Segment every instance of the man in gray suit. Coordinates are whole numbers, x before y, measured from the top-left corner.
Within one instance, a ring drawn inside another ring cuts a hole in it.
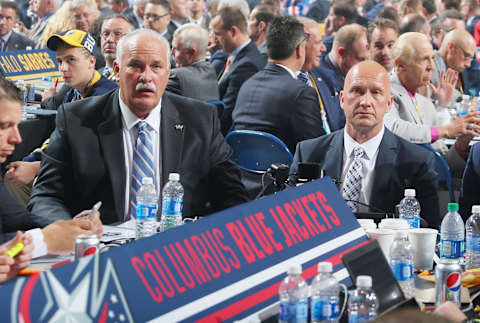
[[[458,138],[454,148],[448,152],[447,161],[468,148],[468,143],[473,136],[478,136],[480,131],[480,120],[476,111],[450,121],[442,120],[440,112],[441,107],[446,107],[453,94],[456,81],[455,71],[450,70],[446,74],[442,73],[438,87],[433,86],[430,81],[433,71],[434,52],[431,44],[424,34],[411,32],[401,35],[395,44],[392,50],[396,74],[392,74],[392,93],[394,97],[394,102],[390,112],[385,115],[385,126],[394,133],[411,142],[419,144],[430,144],[442,154],[446,154],[448,149],[443,141],[437,141],[442,138]],[[439,101],[438,108],[430,100],[416,92],[420,87],[425,85],[430,86]],[[452,160],[451,165],[457,164]]]
[[[216,74],[213,66],[205,60],[205,55],[208,42],[208,33],[201,27],[193,23],[183,25],[175,31],[172,43],[172,54],[175,60],[177,68],[172,69],[167,86],[168,91],[184,96],[204,101],[208,101],[219,100],[219,93]]]
[[[64,2],[61,0],[33,0],[32,11],[40,18],[35,25],[33,25],[29,32],[28,31],[27,36],[37,44],[37,48],[40,48],[41,45],[39,41],[45,29],[48,20],[62,4]]]
[[[10,51],[25,50],[28,46],[32,48],[35,46],[35,43],[26,37],[20,34],[16,33],[12,30],[18,20],[19,9],[17,4],[12,1],[0,1],[0,51]]]

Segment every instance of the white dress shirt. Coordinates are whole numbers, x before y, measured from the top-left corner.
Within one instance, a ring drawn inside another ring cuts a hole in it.
[[[275,65],[276,65],[283,68],[284,69],[293,77],[291,78],[297,79],[297,75],[289,68],[286,66],[281,64],[275,63]]]
[[[121,91],[120,89],[119,102],[122,118],[122,128],[124,151],[126,177],[125,196],[125,210],[124,219],[128,219],[131,184],[132,165],[133,159],[133,153],[138,135],[138,131],[135,126],[139,122],[142,120],[135,115],[121,99]],[[153,150],[155,169],[155,181],[156,191],[160,194],[161,186],[161,144],[160,131],[161,109],[161,104],[162,100],[161,99],[157,105],[150,113],[147,118],[143,119],[148,125],[150,135],[154,144]]]
[[[366,153],[366,157],[362,159],[362,172],[361,189],[359,202],[369,204],[372,188],[374,176],[374,170],[379,149],[380,144],[384,134],[384,126],[376,136],[361,144],[357,143],[347,132],[345,127],[344,130],[344,144],[343,159],[342,178],[341,176],[342,185],[340,192],[342,191],[346,173],[353,161],[353,149],[358,146],[362,147]],[[358,204],[358,211],[363,212],[368,211],[368,208]]]

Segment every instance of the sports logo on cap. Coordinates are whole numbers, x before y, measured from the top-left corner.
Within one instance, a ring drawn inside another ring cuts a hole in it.
[[[449,291],[455,292],[459,291],[461,284],[461,277],[460,273],[456,272],[454,272],[449,274],[446,280],[446,284]]]
[[[74,29],[75,30],[70,30],[66,32],[55,34],[50,37],[47,42],[47,47],[51,50],[56,51],[60,43],[64,43],[71,46],[76,47],[83,47],[93,55],[95,55],[96,47],[96,43],[94,39],[90,34],[80,30]]]

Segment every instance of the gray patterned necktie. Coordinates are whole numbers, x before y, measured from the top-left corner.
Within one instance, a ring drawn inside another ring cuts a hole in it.
[[[352,155],[354,159],[349,168],[346,174],[342,191],[342,195],[353,212],[356,212],[358,209],[358,204],[351,201],[359,201],[361,189],[362,171],[363,164],[362,159],[365,155],[365,151],[362,147],[358,146],[353,149]]]

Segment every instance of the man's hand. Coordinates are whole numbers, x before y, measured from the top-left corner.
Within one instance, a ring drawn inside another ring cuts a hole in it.
[[[52,97],[57,94],[57,91],[55,87],[49,87],[51,88],[47,88],[42,94],[42,101],[50,97]]]
[[[28,234],[24,234],[18,231],[15,238],[0,246],[0,282],[3,282],[16,276],[20,270],[26,268],[30,265],[30,261],[32,257],[33,251],[34,246],[33,245],[31,236]],[[21,241],[23,241],[24,247],[22,251],[15,257],[13,259],[6,255],[5,252],[12,248],[16,244]]]
[[[467,319],[467,316],[459,309],[457,305],[449,301],[447,301],[439,306],[435,309],[434,314],[439,315],[453,322],[458,322],[458,323],[462,322]]]
[[[74,246],[77,236],[86,234],[87,235],[95,234],[101,238],[103,231],[103,227],[99,217],[98,211],[91,220],[85,219],[62,220],[58,220],[44,228],[42,230],[48,253],[53,254],[62,254],[69,253],[74,251]],[[79,214],[80,215],[90,211],[84,211]]]
[[[40,168],[41,161],[35,162],[29,162],[17,161],[10,163],[7,167],[7,172],[5,176],[11,183],[18,187],[20,187],[32,182],[37,175]]]
[[[458,73],[454,70],[448,67],[447,73],[441,71],[438,88],[431,83],[429,83],[430,87],[438,101],[439,101],[439,105],[443,107],[447,107],[449,103],[452,98],[458,79]]]
[[[475,111],[476,112],[471,112],[461,117],[454,117],[450,123],[446,125],[437,127],[439,134],[441,138],[455,138],[462,135],[469,135],[470,137],[479,136],[480,134],[480,123],[479,112]]]

